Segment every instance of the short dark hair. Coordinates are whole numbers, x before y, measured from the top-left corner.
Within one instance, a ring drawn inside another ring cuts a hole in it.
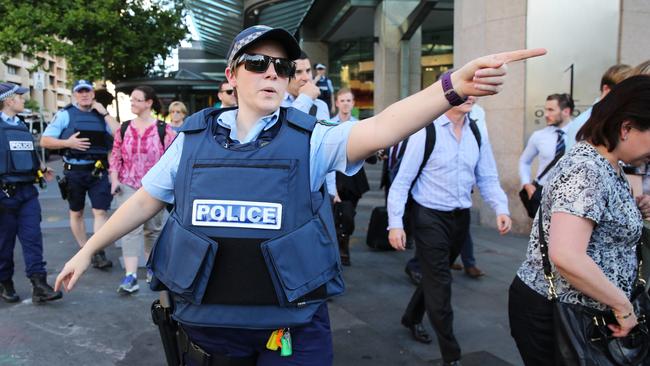
[[[607,69],[601,79],[600,88],[601,92],[606,84],[610,89],[617,84],[626,78],[629,74],[631,70],[630,66],[626,64],[616,64]]]
[[[611,152],[615,149],[619,142],[619,132],[623,123],[629,121],[635,129],[642,131],[650,130],[650,75],[637,75],[626,79],[615,85],[610,93],[593,106],[590,118],[578,132],[576,137],[577,141],[586,140],[595,145],[604,146]]]
[[[553,100],[557,101],[558,105],[562,111],[564,108],[569,108],[571,113],[573,113],[574,107],[574,103],[573,99],[570,94],[564,93],[556,93],[548,96],[546,100],[549,101]]]
[[[304,50],[301,50],[301,51],[300,55],[298,59],[302,60],[305,59],[309,59],[309,57]]]
[[[162,105],[161,104],[156,94],[154,89],[151,87],[146,85],[142,85],[134,88],[134,91],[138,90],[142,92],[144,95],[145,101],[147,100],[151,100],[153,101],[151,109],[155,111],[156,113],[160,113]]]

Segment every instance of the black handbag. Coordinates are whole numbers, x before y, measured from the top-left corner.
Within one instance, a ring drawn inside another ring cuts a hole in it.
[[[540,249],[545,277],[549,283],[548,297],[553,302],[554,324],[557,350],[556,354],[557,364],[568,366],[631,366],[642,365],[647,360],[650,342],[646,319],[650,305],[650,298],[645,288],[645,283],[639,275],[632,294],[632,302],[638,315],[638,325],[630,331],[626,337],[613,337],[607,325],[612,324],[617,324],[616,317],[612,311],[603,311],[580,305],[563,303],[559,301],[555,290],[554,279],[548,254],[548,245],[544,236],[542,221],[542,209],[538,213],[538,224]],[[637,246],[637,255],[641,263],[640,251],[643,244],[641,240]]]
[[[537,211],[540,205],[542,194],[543,186],[537,182],[548,173],[556,164],[560,159],[563,155],[556,155],[554,159],[548,164],[542,173],[537,176],[537,177],[532,183],[536,188],[536,189],[532,197],[528,197],[528,193],[523,187],[518,193],[521,201],[527,213],[530,218],[534,218]]]

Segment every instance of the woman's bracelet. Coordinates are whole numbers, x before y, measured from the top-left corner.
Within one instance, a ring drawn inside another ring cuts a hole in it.
[[[630,312],[624,315],[620,315],[615,313],[615,318],[624,320],[627,319],[633,315],[633,311]]]

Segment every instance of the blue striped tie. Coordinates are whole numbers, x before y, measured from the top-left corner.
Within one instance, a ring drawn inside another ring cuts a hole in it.
[[[564,137],[565,132],[563,130],[559,129],[556,132],[558,133],[558,137],[557,139],[555,156],[562,156],[565,152],[566,148],[565,144]]]

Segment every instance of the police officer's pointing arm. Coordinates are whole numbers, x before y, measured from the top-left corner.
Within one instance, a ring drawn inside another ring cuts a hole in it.
[[[411,96],[393,104],[377,115],[357,123],[351,131],[347,146],[348,161],[357,161],[363,159],[384,147],[393,145],[422,128],[450,108],[449,104],[444,95],[440,80],[429,87]],[[455,91],[462,97],[471,96],[484,96],[498,93],[505,77],[507,63],[542,55],[546,53],[546,49],[533,49],[508,52],[481,57],[470,62],[451,74],[451,80]]]
[[[155,198],[141,187],[137,192],[124,203],[117,210],[109,219],[88,241],[79,251],[75,256],[66,263],[63,269],[57,277],[55,287],[58,290],[62,284],[68,292],[73,288],[78,279],[85,271],[89,265],[93,254],[97,251],[106,247],[148,220],[164,208],[165,203]]]

